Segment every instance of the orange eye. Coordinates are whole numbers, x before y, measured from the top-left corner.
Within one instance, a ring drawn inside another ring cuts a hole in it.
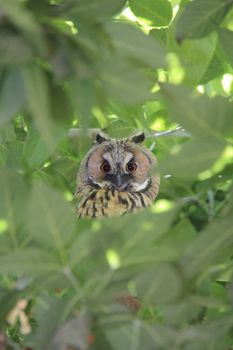
[[[109,163],[106,161],[104,161],[101,165],[101,167],[100,168],[103,173],[109,173],[111,171],[111,167]]]
[[[127,171],[131,173],[136,171],[137,167],[137,164],[135,162],[131,161],[127,164],[126,169]]]

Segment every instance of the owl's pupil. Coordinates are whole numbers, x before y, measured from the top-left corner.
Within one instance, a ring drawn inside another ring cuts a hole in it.
[[[134,172],[137,168],[137,166],[135,162],[129,162],[127,165],[127,171],[132,172]]]
[[[109,173],[111,169],[111,167],[109,163],[107,162],[103,162],[101,166],[101,168],[102,172],[107,173]]]

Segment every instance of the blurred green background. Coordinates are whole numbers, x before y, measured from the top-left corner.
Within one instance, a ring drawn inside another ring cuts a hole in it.
[[[0,350],[124,350],[233,350],[233,259],[233,104],[233,0],[0,0]],[[114,137],[125,137],[135,131],[142,130],[147,134],[174,128],[178,125],[183,126],[192,137],[178,137],[174,135],[148,139],[146,143],[149,148],[155,142],[154,151],[159,161],[161,184],[159,196],[153,207],[136,215],[106,220],[77,220],[74,211],[73,195],[76,187],[76,175],[80,162],[92,143],[86,134],[89,128],[100,128]],[[80,136],[71,138],[67,136],[69,128],[80,128]]]

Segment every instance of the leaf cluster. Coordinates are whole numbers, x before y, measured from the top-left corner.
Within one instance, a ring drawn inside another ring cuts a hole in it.
[[[0,265],[0,349],[6,350],[32,349],[67,350],[88,349],[229,350],[233,347],[232,284],[233,218],[232,182],[233,164],[233,110],[232,106],[233,80],[233,0],[23,0],[0,0]],[[150,134],[175,127],[179,124],[192,136],[180,138],[174,135],[146,141],[147,147],[153,147],[160,164],[161,186],[157,201],[151,208],[137,214],[115,219],[95,220],[77,220],[74,211],[73,194],[75,190],[77,169],[91,142],[87,136],[89,128],[103,129],[113,137],[124,137],[140,129]],[[67,138],[68,129],[78,127],[83,131],[78,138]]]

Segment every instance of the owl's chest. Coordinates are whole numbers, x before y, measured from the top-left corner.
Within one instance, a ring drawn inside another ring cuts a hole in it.
[[[94,217],[98,218],[103,217],[109,217],[120,216],[125,214],[129,212],[134,212],[144,207],[151,205],[152,201],[146,194],[140,193],[132,193],[124,191],[111,190],[99,189],[101,190],[86,189],[78,194],[81,199],[78,206],[77,211],[79,217]]]

